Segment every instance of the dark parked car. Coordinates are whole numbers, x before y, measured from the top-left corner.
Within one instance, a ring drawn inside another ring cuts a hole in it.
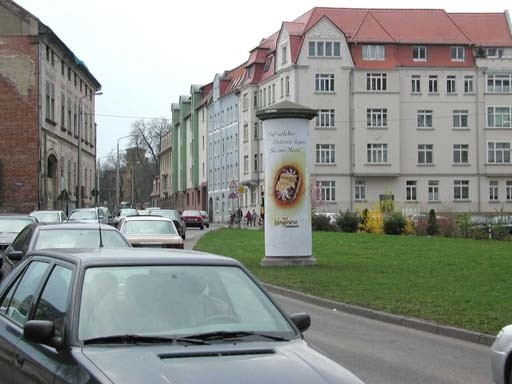
[[[187,227],[197,227],[203,230],[205,225],[203,219],[203,218],[199,210],[186,210],[182,212],[182,217]]]
[[[177,210],[165,209],[153,209],[148,209],[149,215],[155,215],[164,217],[168,218],[172,220],[178,232],[183,239],[186,239],[186,224],[183,219],[181,215]]]
[[[171,383],[175,384],[206,383],[238,384],[275,383],[314,384],[318,383],[357,384],[362,383],[352,373],[309,347],[301,335],[310,326],[310,317],[304,313],[287,316],[243,266],[233,259],[189,251],[148,250],[131,248],[122,250],[107,249],[95,251],[51,250],[34,252],[15,268],[0,285],[0,368],[3,380],[10,377],[12,382],[29,383]]]

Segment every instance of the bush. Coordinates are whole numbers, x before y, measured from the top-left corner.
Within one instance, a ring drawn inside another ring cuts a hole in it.
[[[335,225],[331,223],[331,218],[325,215],[317,214],[313,214],[312,217],[312,230],[315,231],[332,231],[336,230],[336,229]]]
[[[390,215],[384,219],[384,231],[386,234],[397,235],[404,234],[406,226],[406,220],[401,213],[395,212]]]
[[[368,217],[364,226],[362,226],[362,230],[369,233],[373,233],[378,234],[383,233],[383,217],[379,207],[377,206],[368,211]]]
[[[366,231],[366,228],[368,224],[369,216],[369,211],[366,207],[362,212],[361,216],[361,220],[359,226],[359,230],[362,231]]]
[[[437,235],[439,232],[439,227],[438,227],[436,214],[434,209],[430,209],[427,224],[426,231],[428,235],[433,236]]]
[[[337,226],[341,229],[342,232],[347,232],[352,233],[357,232],[361,220],[358,214],[350,212],[348,210],[344,213],[340,214],[336,221]]]

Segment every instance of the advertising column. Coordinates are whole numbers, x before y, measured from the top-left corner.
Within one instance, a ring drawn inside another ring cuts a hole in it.
[[[262,266],[314,265],[316,261],[312,254],[311,200],[310,195],[310,154],[311,150],[309,128],[309,120],[316,116],[316,111],[291,102],[285,102],[274,105],[271,109],[259,110],[256,115],[263,122],[265,219],[264,227],[265,239],[265,258],[260,262]]]

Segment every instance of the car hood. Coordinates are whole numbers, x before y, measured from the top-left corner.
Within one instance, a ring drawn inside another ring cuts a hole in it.
[[[350,384],[363,384],[352,373],[310,348],[301,340],[282,343],[236,343],[199,346],[170,345],[136,346],[88,346],[81,349],[82,358],[86,358],[114,383],[144,383],[142,382],[173,384],[197,383],[206,384],[238,384],[242,382],[246,384],[274,383],[315,384],[327,383]]]
[[[0,244],[10,244],[16,238],[17,234],[17,232],[1,232],[0,235]]]

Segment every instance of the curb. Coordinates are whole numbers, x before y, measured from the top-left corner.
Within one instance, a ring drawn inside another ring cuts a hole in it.
[[[482,345],[491,346],[495,339],[495,336],[471,331],[463,329],[441,325],[436,323],[414,318],[410,318],[370,309],[310,295],[296,291],[264,283],[263,285],[271,292],[323,307],[371,319],[414,329],[430,333],[453,338]]]

